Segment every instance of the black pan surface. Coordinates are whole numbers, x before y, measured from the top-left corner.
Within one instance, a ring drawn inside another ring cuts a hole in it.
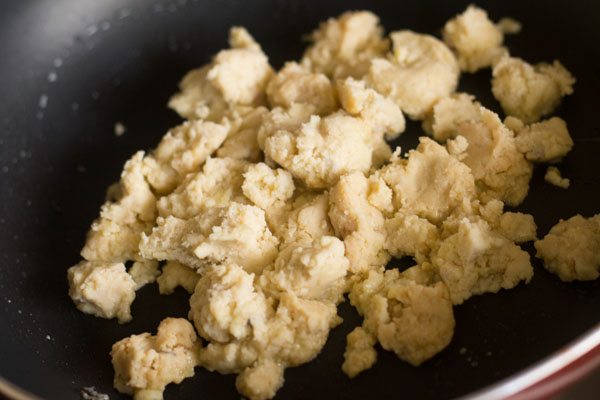
[[[0,282],[0,376],[46,399],[78,399],[81,386],[94,386],[114,399],[125,398],[112,389],[112,371],[108,353],[112,343],[128,335],[155,330],[160,320],[168,316],[187,316],[187,294],[180,290],[170,296],[159,296],[155,284],[141,289],[133,305],[134,321],[124,326],[77,312],[67,294],[66,268],[79,261],[79,251],[90,222],[96,216],[107,186],[118,178],[123,163],[135,150],[152,148],[167,129],[180,121],[165,105],[183,73],[208,61],[209,56],[225,46],[228,27],[243,24],[260,41],[275,67],[300,56],[305,44],[300,39],[323,19],[349,9],[368,8],[379,14],[387,30],[406,28],[437,34],[445,21],[466,7],[466,1],[285,1],[281,0],[225,1],[59,0],[49,1],[4,0],[0,12]],[[600,282],[565,284],[546,272],[534,258],[535,275],[531,283],[500,294],[479,296],[455,308],[457,327],[451,346],[418,369],[410,366],[380,349],[377,366],[350,381],[341,371],[346,334],[361,320],[347,303],[340,307],[345,322],[333,331],[321,355],[309,364],[286,371],[286,383],[277,396],[286,399],[359,399],[375,397],[450,398],[484,387],[525,368],[568,343],[600,321]],[[574,96],[568,97],[556,113],[567,121],[577,144],[560,168],[573,183],[566,192],[543,182],[544,168],[536,168],[529,196],[519,210],[534,214],[541,237],[559,220],[580,213],[590,216],[600,211],[600,22],[600,2],[535,0],[531,1],[478,1],[496,19],[509,15],[525,23],[521,34],[506,39],[512,53],[534,62],[559,58],[578,78]],[[166,390],[166,398],[238,398],[233,377],[197,369],[196,376]],[[475,93],[485,106],[500,111],[490,92],[489,71],[462,76],[461,89]],[[420,132],[418,124],[412,123],[399,142],[405,150],[413,147]],[[125,135],[117,138],[112,130],[117,121],[128,127]]]

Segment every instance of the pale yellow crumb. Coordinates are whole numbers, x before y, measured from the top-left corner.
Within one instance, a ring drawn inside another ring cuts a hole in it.
[[[115,136],[119,137],[124,135],[125,134],[127,129],[126,129],[125,125],[120,122],[116,122],[114,126],[114,132]]]
[[[556,167],[550,166],[547,170],[544,177],[545,181],[555,186],[559,187],[563,189],[568,189],[570,185],[570,179],[562,177],[560,170]]]

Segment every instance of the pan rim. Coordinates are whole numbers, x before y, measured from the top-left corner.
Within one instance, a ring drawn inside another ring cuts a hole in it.
[[[593,369],[600,365],[600,323],[547,357],[520,371],[500,381],[458,398],[460,400],[481,400],[512,399],[526,400],[539,399],[552,394],[556,394],[593,371]],[[42,400],[42,398],[35,395],[0,376],[0,394],[14,400]]]
[[[34,395],[28,391],[10,382],[1,376],[0,377],[0,395],[6,396],[8,399],[15,400],[41,400],[41,398]]]
[[[585,333],[545,358],[518,372],[500,381],[467,395],[459,397],[459,400],[485,400],[508,399],[514,400],[539,399],[555,394],[581,379],[594,370],[600,363],[600,322]]]

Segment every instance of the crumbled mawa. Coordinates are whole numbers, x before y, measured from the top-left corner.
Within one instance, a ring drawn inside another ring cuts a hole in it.
[[[81,254],[83,260],[68,270],[69,294],[80,311],[124,323],[131,319],[130,308],[138,288],[156,281],[163,296],[181,287],[190,294],[188,320],[167,318],[159,325],[157,334],[141,333],[116,342],[111,353],[117,390],[140,399],[161,399],[165,386],[193,375],[195,366],[237,376],[236,386],[241,395],[254,400],[273,398],[284,382],[284,369],[309,362],[321,352],[331,330],[341,322],[336,309],[346,293],[364,321],[349,334],[342,369],[350,378],[373,366],[377,359],[376,343],[412,365],[420,365],[444,349],[452,339],[455,324],[453,306],[479,294],[508,289],[532,279],[533,271],[528,254],[517,245],[538,238],[533,215],[504,211],[504,205],[517,206],[527,196],[534,163],[557,163],[574,147],[565,122],[556,116],[540,122],[572,89],[574,79],[560,63],[532,65],[510,56],[503,42],[504,34],[519,31],[518,23],[505,19],[494,25],[483,10],[472,5],[445,25],[441,39],[403,29],[385,36],[377,16],[367,11],[348,12],[320,24],[301,60],[288,62],[275,72],[262,48],[243,27],[230,29],[230,48],[217,53],[208,64],[187,73],[169,104],[185,121],[167,132],[154,151],[136,153],[125,165],[119,182],[110,187],[99,217],[93,222]],[[600,271],[600,218],[574,217],[560,223],[534,244],[547,269],[566,281],[596,279]],[[508,117],[503,121],[469,94],[455,92],[461,71],[473,72],[486,67],[493,68],[492,90]],[[419,121],[431,138],[421,136],[418,147],[402,155],[388,144],[406,130],[405,115]],[[392,258],[413,257],[416,266],[399,273]],[[566,186],[550,169],[548,180]]]

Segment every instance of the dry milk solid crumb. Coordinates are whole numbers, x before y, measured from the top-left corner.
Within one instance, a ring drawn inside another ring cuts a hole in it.
[[[125,125],[120,122],[116,122],[114,126],[114,132],[115,136],[119,137],[124,135],[127,129],[126,129]]]
[[[557,167],[551,166],[548,167],[544,177],[545,181],[555,186],[559,187],[563,189],[568,189],[570,185],[570,180],[567,178],[563,178],[560,171]]]

